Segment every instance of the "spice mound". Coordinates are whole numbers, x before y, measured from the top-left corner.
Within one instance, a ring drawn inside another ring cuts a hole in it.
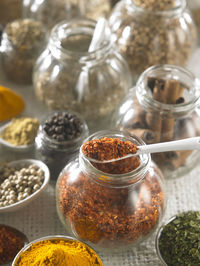
[[[24,244],[25,239],[23,238],[25,237],[24,235],[13,228],[4,225],[0,225],[0,265],[4,265],[11,262],[24,245],[25,243]]]
[[[93,250],[86,245],[78,241],[72,240],[68,240],[56,239],[54,240],[45,240],[38,242],[34,243],[26,250],[22,253],[17,261],[16,260],[15,266],[40,265],[56,266],[54,265],[62,266],[79,266],[77,265],[86,266],[101,266],[103,265],[101,261]]]
[[[37,132],[39,126],[39,122],[37,118],[32,118],[24,117],[26,118],[12,119],[10,124],[4,129],[0,136],[2,139],[16,146],[27,145],[34,143],[34,142]]]
[[[200,265],[200,254],[199,250],[200,232],[200,211],[189,211],[176,216],[173,220],[163,227],[158,240],[158,248],[160,252],[162,258],[168,266],[180,265],[184,266],[193,265]]]
[[[153,1],[145,0],[137,0],[133,1],[139,6],[146,9],[153,11],[162,11],[174,8],[175,6],[176,8],[176,0],[151,0]]]
[[[17,94],[13,91],[5,87],[1,86],[0,87],[0,122],[5,120],[10,119],[20,114],[24,109],[25,105],[24,101],[21,97],[21,96]]]
[[[138,147],[129,141],[123,141],[117,138],[113,138],[103,137],[105,138],[91,140],[86,142],[83,144],[82,149],[83,154],[89,158],[95,159],[101,161],[119,158],[129,154],[135,154],[137,151]],[[140,161],[138,157],[130,157],[132,158],[123,159],[115,162],[109,163],[92,163],[96,168],[106,173],[113,174],[124,174],[130,172],[134,170],[140,165]]]
[[[37,165],[32,164],[28,166],[23,166],[13,167],[6,165],[3,166],[0,170],[0,207],[5,207],[11,205],[20,201],[26,198],[38,190],[42,186],[44,179],[44,171],[37,166]]]

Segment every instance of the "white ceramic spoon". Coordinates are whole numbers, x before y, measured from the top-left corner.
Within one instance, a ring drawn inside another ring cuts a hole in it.
[[[88,52],[92,52],[96,50],[100,45],[104,39],[105,37],[105,31],[107,24],[107,20],[104,18],[100,18],[96,24],[91,42],[88,49]],[[77,92],[78,92],[78,100],[80,103],[83,96],[85,87],[89,86],[88,85],[88,71],[86,67],[80,74],[78,78],[78,80],[75,87]]]
[[[108,163],[117,161],[128,158],[138,155],[149,153],[156,153],[173,151],[184,150],[200,150],[200,137],[194,137],[192,138],[188,138],[180,140],[167,142],[153,144],[140,146],[137,146],[138,148],[137,152],[134,154],[129,154],[125,156],[114,159],[108,160],[99,161],[88,157],[88,161],[89,160],[96,163]]]

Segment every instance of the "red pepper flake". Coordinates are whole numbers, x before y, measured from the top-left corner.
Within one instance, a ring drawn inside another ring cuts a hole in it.
[[[160,183],[159,172],[155,166],[151,172],[147,172],[143,179],[133,185],[129,185],[122,187],[103,186],[97,182],[94,181],[89,172],[82,172],[81,169],[73,180],[73,171],[67,170],[60,179],[58,184],[59,190],[59,203],[61,212],[67,224],[70,224],[72,229],[81,239],[95,243],[103,247],[119,247],[127,244],[131,244],[150,233],[155,227],[159,220],[164,204],[164,194]],[[84,143],[82,149],[84,154],[89,157],[100,160],[106,160],[123,156],[132,153],[136,153],[137,147],[129,141],[123,141],[117,139],[105,138],[93,140]],[[121,160],[114,163],[93,163],[95,167],[106,173],[114,173],[123,174],[132,171],[140,165],[140,161],[137,156]]]
[[[112,138],[104,137],[100,139],[96,139],[85,142],[82,147],[83,154],[89,158],[92,158],[101,161],[119,158],[129,154],[134,154],[136,153],[138,149],[136,145],[129,141],[123,141],[118,138]],[[104,173],[115,174],[124,174],[130,172],[134,170],[140,165],[140,161],[138,157],[137,156],[133,157],[110,163],[92,163],[97,169],[103,171]]]
[[[70,224],[76,234],[82,239],[106,248],[109,247],[117,247],[134,243],[134,242],[150,233],[156,227],[163,209],[164,199],[164,194],[156,175],[153,176],[148,173],[142,181],[132,187],[121,188],[103,187],[95,182],[89,177],[81,172],[77,178],[75,183],[71,184],[71,174],[67,173],[62,176],[59,183],[59,187],[60,191],[59,200],[60,209],[67,224]]]
[[[20,236],[11,228],[7,226],[1,225],[0,226],[0,264],[6,264],[11,262],[24,245],[24,241],[21,236]]]

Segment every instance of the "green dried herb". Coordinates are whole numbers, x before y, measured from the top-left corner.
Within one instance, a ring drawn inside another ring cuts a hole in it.
[[[160,235],[158,245],[160,252],[163,259],[168,266],[185,266],[183,265],[191,266],[195,266],[200,265],[200,211],[189,211],[176,216],[174,220],[165,225]]]

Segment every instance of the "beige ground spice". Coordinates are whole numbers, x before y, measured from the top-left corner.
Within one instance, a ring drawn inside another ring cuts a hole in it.
[[[32,118],[24,117],[26,118],[13,119],[10,124],[6,127],[0,136],[1,138],[10,143],[17,146],[24,145],[32,144],[34,141],[39,126],[39,122],[37,118]]]

